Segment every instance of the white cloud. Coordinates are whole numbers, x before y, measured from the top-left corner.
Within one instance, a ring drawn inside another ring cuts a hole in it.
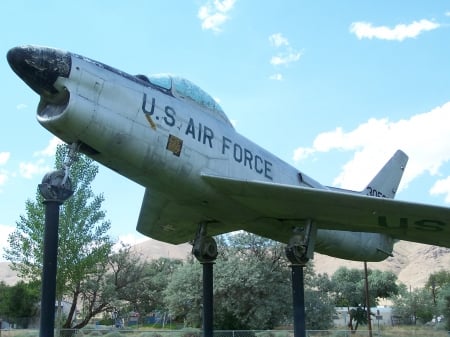
[[[4,185],[8,179],[9,178],[9,174],[7,170],[3,169],[0,169],[0,186]],[[10,152],[0,152],[0,165],[5,165],[8,161],[10,157]],[[0,191],[1,192],[2,192],[1,188]]]
[[[270,61],[271,64],[276,66],[281,65],[287,65],[291,63],[295,62],[299,60],[301,56],[301,52],[296,52],[290,51],[290,52],[282,54],[278,54],[278,55],[272,57]]]
[[[281,33],[276,33],[269,36],[269,42],[270,42],[272,46],[277,47],[284,46],[288,46],[289,44],[289,43],[288,39],[284,37]]]
[[[444,194],[445,196],[445,201],[446,203],[450,203],[450,176],[446,178],[439,180],[431,187],[430,192],[431,195],[439,195]]]
[[[34,161],[24,162],[19,163],[19,172],[21,176],[27,179],[32,179],[35,175],[39,174],[43,174],[51,171],[51,167],[47,162],[47,158],[51,157],[53,158],[56,152],[57,145],[64,143],[56,137],[52,137],[48,144],[44,149],[37,151],[33,152],[33,157],[38,157]]]
[[[208,1],[205,5],[201,6],[198,12],[198,17],[202,22],[201,27],[205,30],[211,30],[215,32],[221,32],[221,27],[229,18],[228,12],[233,9],[236,0],[215,0],[213,1]]]
[[[34,152],[33,156],[42,157],[40,156],[47,157],[51,157],[55,155],[57,146],[61,144],[63,144],[65,143],[58,138],[57,137],[53,137],[49,142],[46,148],[42,150]]]
[[[28,179],[32,179],[34,175],[38,174],[42,174],[47,172],[50,171],[50,167],[46,164],[44,159],[41,158],[34,162],[21,162],[19,165],[19,171],[21,176]]]
[[[9,160],[10,156],[10,152],[0,152],[0,165],[4,165]]]
[[[8,247],[9,245],[7,241],[8,240],[8,236],[15,230],[15,227],[7,225],[0,224],[0,234],[1,232],[0,239],[0,262],[6,261],[3,258],[4,249]]]
[[[370,119],[353,130],[347,132],[340,128],[319,134],[313,142],[312,147],[295,149],[293,158],[297,162],[312,156],[316,153],[335,150],[354,151],[354,157],[345,164],[341,172],[334,181],[334,185],[358,190],[364,187],[367,182],[371,179],[386,161],[397,149],[402,149],[409,155],[410,159],[401,186],[405,187],[410,182],[422,174],[438,175],[441,167],[445,162],[450,161],[450,134],[447,129],[450,122],[450,101],[443,105],[435,108],[430,111],[412,116],[408,119],[392,121],[386,118],[382,119]],[[440,185],[434,189],[441,191]]]
[[[272,80],[280,81],[284,79],[283,78],[282,74],[278,73],[276,73],[272,75],[269,78]]]
[[[302,55],[302,52],[300,52],[291,47],[289,40],[280,33],[275,33],[270,35],[268,39],[271,46],[277,49],[277,53],[271,57],[270,62],[274,67],[278,66],[283,65],[287,66],[292,63],[298,61]],[[282,80],[282,74],[277,73],[269,77],[274,80]]]
[[[1,170],[0,171],[0,186],[4,185],[5,184],[9,177],[9,175],[7,171]],[[2,191],[1,189],[0,192]]]
[[[355,34],[359,40],[364,38],[371,39],[375,38],[385,40],[393,40],[402,41],[407,38],[414,38],[423,32],[433,30],[439,28],[441,24],[424,19],[413,22],[409,24],[399,24],[392,28],[385,26],[373,26],[372,23],[366,22],[353,22],[350,27],[350,32]]]
[[[29,106],[25,105],[27,104],[21,103],[17,105],[16,108],[18,110],[22,110],[27,108]]]
[[[149,240],[149,238],[138,233],[127,233],[129,234],[122,235],[118,238],[117,242],[113,247],[113,251],[118,251],[122,246],[123,245],[128,245],[132,246],[143,242]]]

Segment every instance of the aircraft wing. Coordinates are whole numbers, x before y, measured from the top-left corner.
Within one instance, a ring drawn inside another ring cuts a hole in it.
[[[259,226],[252,225],[248,230],[254,232],[258,232],[278,241],[285,230],[281,225],[262,228],[265,224],[288,223],[300,223],[308,219],[312,219],[319,229],[326,229],[361,232],[375,232],[388,234],[397,239],[441,246],[450,247],[450,208],[420,204],[383,198],[370,197],[364,195],[326,190],[307,188],[256,181],[246,181],[209,175],[203,175],[204,179],[211,185],[222,193],[254,210],[261,215]]]

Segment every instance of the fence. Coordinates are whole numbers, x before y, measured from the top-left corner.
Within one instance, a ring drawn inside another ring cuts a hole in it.
[[[201,331],[197,329],[167,330],[137,330],[115,329],[83,329],[81,330],[61,330],[61,337],[202,337]],[[450,332],[442,330],[426,329],[392,329],[372,331],[372,337],[446,337],[450,336]],[[262,331],[226,331],[218,330],[214,332],[214,337],[294,337],[293,331],[282,330]],[[359,330],[354,333],[348,330],[310,330],[306,332],[306,337],[366,337],[370,336],[368,330]],[[39,337],[39,331],[28,329],[13,329],[9,330],[0,330],[0,337]]]

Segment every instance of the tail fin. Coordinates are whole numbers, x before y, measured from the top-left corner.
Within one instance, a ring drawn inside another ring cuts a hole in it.
[[[389,198],[394,198],[401,180],[402,176],[408,160],[408,156],[401,150],[397,150],[395,154],[391,158],[384,166],[368,185],[361,193],[370,196]]]

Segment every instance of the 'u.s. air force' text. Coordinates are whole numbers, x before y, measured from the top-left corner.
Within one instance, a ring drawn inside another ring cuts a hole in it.
[[[272,170],[272,163],[268,160],[259,155],[254,153],[249,149],[242,146],[226,136],[222,136],[221,145],[221,153],[224,155],[230,156],[234,161],[246,167],[271,180],[273,179]],[[188,136],[202,144],[213,148],[213,139],[215,139],[215,135],[213,130],[207,126],[200,123],[196,123],[191,116],[183,132],[187,136]],[[147,117],[154,117],[158,120],[161,119],[169,127],[174,127],[176,124],[176,112],[172,106],[164,106],[164,117],[154,116],[155,112],[156,100],[153,96],[150,104],[148,101],[147,94],[144,92],[142,104],[142,110]],[[180,131],[182,131],[180,126]]]

